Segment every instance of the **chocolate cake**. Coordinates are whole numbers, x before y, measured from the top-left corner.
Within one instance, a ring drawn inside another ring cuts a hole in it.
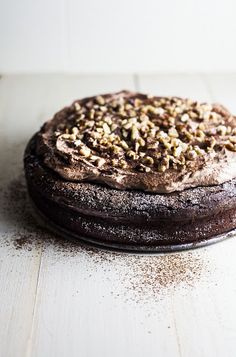
[[[141,250],[164,250],[203,245],[236,228],[236,118],[221,105],[203,103],[176,97],[159,97],[125,91],[117,93],[87,98],[75,101],[72,105],[61,110],[36,133],[27,146],[24,161],[29,194],[40,215],[47,218],[50,226],[66,236],[112,247]]]

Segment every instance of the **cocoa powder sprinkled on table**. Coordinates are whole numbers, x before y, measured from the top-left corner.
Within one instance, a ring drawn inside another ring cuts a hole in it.
[[[43,251],[47,250],[49,246],[53,248],[53,254],[70,267],[69,265],[73,258],[78,256],[85,257],[88,263],[88,270],[91,269],[87,275],[88,279],[99,271],[103,271],[103,279],[114,279],[114,271],[116,280],[112,281],[111,294],[114,298],[120,299],[122,295],[125,300],[137,302],[160,298],[169,289],[183,287],[193,287],[208,273],[207,266],[207,262],[204,258],[203,250],[199,251],[192,251],[158,255],[139,255],[108,251],[103,250],[66,240],[51,233],[46,229],[41,227],[32,215],[32,211],[27,196],[27,191],[23,174],[21,174],[7,184],[1,182],[0,193],[1,202],[0,211],[3,218],[13,228],[9,231],[2,234],[0,245],[7,245],[12,248],[12,255],[15,250],[19,254],[26,252],[36,255],[38,251]]]

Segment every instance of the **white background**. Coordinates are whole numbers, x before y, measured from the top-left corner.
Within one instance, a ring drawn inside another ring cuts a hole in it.
[[[152,72],[171,71],[175,72],[208,71],[236,71],[236,0],[230,0],[126,0],[115,1],[107,0],[0,0],[0,73],[29,72],[83,72],[87,73],[96,72]]]

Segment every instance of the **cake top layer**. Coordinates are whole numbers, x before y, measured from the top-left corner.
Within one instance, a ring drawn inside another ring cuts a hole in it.
[[[213,105],[175,97],[159,97],[123,91],[118,93],[87,98],[76,101],[70,106],[57,113],[52,120],[46,123],[38,134],[37,145],[37,153],[43,156],[44,163],[67,180],[95,182],[104,183],[116,188],[123,189],[133,188],[154,192],[169,192],[182,190],[191,187],[219,184],[236,177],[236,118],[220,105]]]

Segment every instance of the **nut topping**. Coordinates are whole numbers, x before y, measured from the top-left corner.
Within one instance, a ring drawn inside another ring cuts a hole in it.
[[[182,99],[174,97],[165,97],[161,98],[138,94],[129,94],[122,92],[113,96],[107,95],[90,98],[74,103],[67,122],[59,125],[55,129],[54,138],[64,142],[72,150],[77,151],[77,157],[81,157],[99,168],[112,166],[126,170],[145,172],[164,172],[169,169],[180,170],[186,167],[192,167],[193,163],[199,160],[203,162],[211,155],[221,151],[229,150],[236,153],[236,137],[235,118],[222,112],[209,104],[196,102],[188,99]]]

